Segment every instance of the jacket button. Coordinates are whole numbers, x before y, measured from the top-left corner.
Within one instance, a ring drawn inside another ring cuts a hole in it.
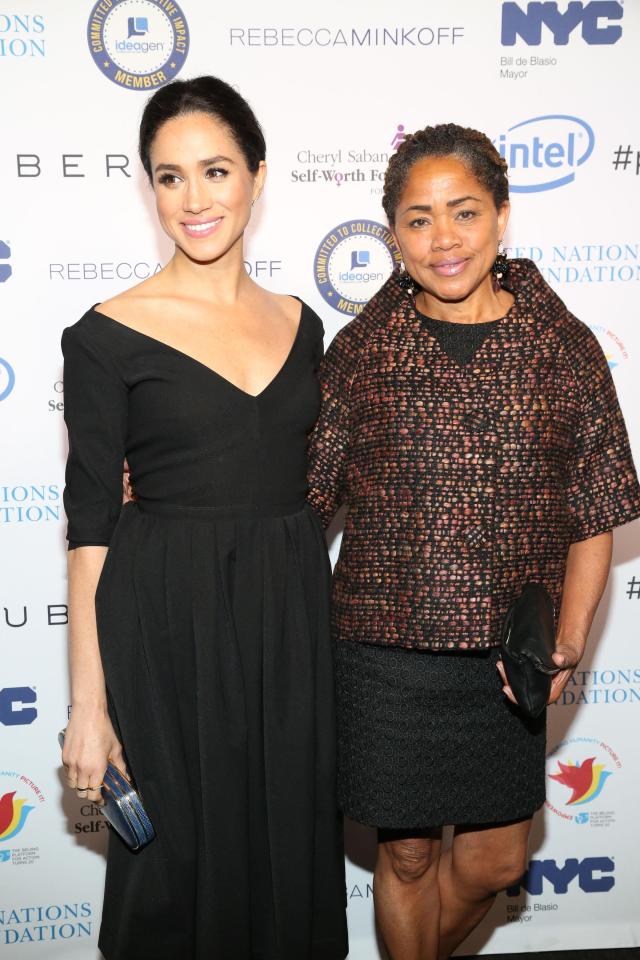
[[[468,546],[473,547],[477,547],[482,545],[486,542],[486,538],[484,530],[481,526],[471,526],[465,529],[462,535]]]
[[[464,422],[467,427],[474,432],[487,432],[491,426],[491,420],[479,410],[473,410],[465,415]]]

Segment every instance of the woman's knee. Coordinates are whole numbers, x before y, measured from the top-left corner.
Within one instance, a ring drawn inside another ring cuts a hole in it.
[[[440,841],[418,838],[410,838],[385,843],[381,845],[380,856],[383,868],[391,871],[397,879],[404,883],[414,883],[419,881],[437,864],[440,848]]]
[[[464,858],[462,862],[455,864],[455,871],[460,879],[467,887],[471,887],[480,894],[488,896],[503,890],[518,883],[525,872],[527,865],[527,845],[523,844],[498,852],[492,851],[484,855],[479,853],[471,858]]]

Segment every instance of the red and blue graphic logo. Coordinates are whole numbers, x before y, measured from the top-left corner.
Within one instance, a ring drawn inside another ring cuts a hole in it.
[[[0,841],[7,841],[12,839],[20,833],[24,826],[30,813],[34,810],[34,806],[28,804],[26,798],[18,798],[16,795],[17,791],[11,791],[3,795],[0,799]]]
[[[591,757],[581,762],[565,764],[558,760],[559,772],[549,775],[551,780],[557,781],[571,790],[570,798],[566,801],[567,805],[575,806],[589,803],[599,796],[604,786],[606,779],[611,775],[611,771],[605,770],[604,765],[596,763],[596,757]]]
[[[592,737],[576,737],[561,743],[554,748],[549,755],[547,808],[565,821],[580,825],[585,824],[601,827],[611,826],[615,821],[618,796],[607,786],[622,767],[621,760],[612,748],[604,742]]]

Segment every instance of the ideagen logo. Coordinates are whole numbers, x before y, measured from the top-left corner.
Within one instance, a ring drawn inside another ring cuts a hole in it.
[[[13,390],[15,383],[15,374],[12,367],[7,361],[0,357],[0,401],[6,399]]]
[[[179,5],[173,0],[121,0],[115,3],[99,0],[94,5],[89,17],[87,35],[90,52],[96,65],[111,81],[122,87],[137,90],[147,90],[162,86],[175,78],[183,66],[189,50],[189,33],[186,19]]]
[[[363,219],[343,222],[325,235],[317,250],[314,263],[315,280],[319,291],[327,303],[343,314],[354,315],[359,313],[387,279],[400,259],[400,254],[389,228],[377,222]]]
[[[607,893],[615,886],[615,863],[611,857],[589,857],[581,860],[569,857],[561,866],[555,859],[532,860],[527,871],[519,884],[509,888],[506,892],[508,896],[518,896],[522,888],[532,896],[542,895],[547,885],[551,886],[555,894],[563,895],[567,893],[570,885],[577,885],[585,893]]]
[[[501,41],[504,46],[514,46],[518,36],[528,45],[537,46],[542,43],[542,26],[546,26],[553,36],[554,45],[567,45],[571,34],[580,26],[583,40],[590,45],[614,45],[622,36],[622,27],[618,24],[612,25],[608,21],[622,20],[623,14],[623,4],[614,0],[591,0],[585,3],[572,0],[566,6],[564,12],[559,11],[560,4],[556,2],[529,2],[524,10],[520,4],[515,2],[504,2],[502,12],[502,28]]]
[[[0,262],[0,282],[5,282],[12,276],[12,268],[10,264],[4,262]],[[11,251],[9,245],[0,239],[0,261],[5,261],[11,258]]]
[[[15,725],[29,725],[37,718],[37,708],[25,705],[36,703],[36,691],[29,687],[17,687],[0,689],[0,723],[6,726]]]
[[[575,179],[576,169],[588,160],[594,150],[595,136],[591,127],[582,119],[567,115],[544,115],[516,123],[492,142],[509,165],[510,187],[511,192],[529,193],[553,189],[566,185]]]

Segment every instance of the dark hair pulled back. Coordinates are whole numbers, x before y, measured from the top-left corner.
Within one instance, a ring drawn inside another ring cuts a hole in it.
[[[472,173],[492,196],[497,210],[509,199],[507,164],[486,135],[476,130],[449,123],[426,127],[406,137],[396,152],[389,161],[385,176],[382,204],[390,224],[394,226],[397,207],[411,168],[417,162],[429,156],[453,156],[467,165]]]
[[[204,113],[224,124],[229,130],[243,154],[249,169],[252,173],[257,172],[260,163],[266,157],[266,144],[260,124],[248,103],[234,88],[222,80],[212,76],[201,76],[188,80],[171,82],[155,92],[146,104],[141,119],[139,135],[139,157],[148,176],[152,180],[150,152],[155,137],[164,123],[176,117],[193,113]]]

